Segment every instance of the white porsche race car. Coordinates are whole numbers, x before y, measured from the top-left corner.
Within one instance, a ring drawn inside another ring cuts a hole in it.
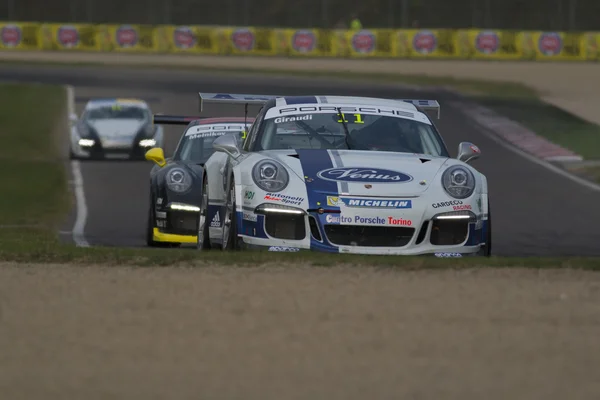
[[[224,249],[264,248],[273,251],[311,250],[340,253],[418,255],[435,255],[439,257],[459,257],[465,255],[491,256],[491,218],[486,177],[467,163],[481,155],[479,147],[465,141],[459,145],[457,159],[451,158],[442,137],[425,111],[441,111],[438,102],[431,100],[397,100],[359,97],[325,96],[288,97],[257,95],[200,93],[201,110],[203,102],[219,102],[233,104],[263,104],[243,143],[234,135],[224,135],[214,141],[215,152],[206,162],[198,230],[198,249],[217,247]]]
[[[72,159],[135,159],[144,160],[146,151],[154,147],[163,147],[163,126],[153,124],[153,115],[146,101],[135,99],[92,99],[86,104],[80,119],[75,115],[71,115],[71,135],[70,154]]]

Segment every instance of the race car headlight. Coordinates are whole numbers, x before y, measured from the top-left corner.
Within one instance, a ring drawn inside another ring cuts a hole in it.
[[[465,199],[472,195],[475,188],[475,179],[473,174],[468,169],[461,166],[454,166],[447,169],[442,176],[442,184],[446,192],[452,197],[458,199]]]
[[[192,178],[190,174],[184,170],[180,168],[173,168],[167,173],[166,178],[166,182],[169,189],[175,192],[181,193],[185,192],[191,188],[192,182]]]
[[[278,163],[272,160],[264,160],[259,162],[253,167],[252,174],[253,182],[261,189],[268,192],[279,192],[286,188],[289,182],[289,176],[285,167]]]

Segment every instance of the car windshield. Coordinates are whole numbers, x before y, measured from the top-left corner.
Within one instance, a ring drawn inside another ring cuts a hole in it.
[[[346,149],[403,152],[415,153],[436,156],[448,156],[445,146],[433,125],[413,119],[397,116],[363,113],[352,114],[348,113],[343,113],[346,129],[338,112],[327,112],[294,114],[283,117],[267,115],[254,143],[254,150],[295,149]]]
[[[86,113],[85,118],[89,120],[110,119],[133,119],[142,120],[150,117],[150,113],[149,110],[136,106],[115,105],[117,104],[104,107],[93,108],[88,110]]]
[[[244,132],[244,125],[235,123],[231,125],[224,124],[222,125],[198,125],[190,127],[183,136],[175,152],[173,159],[177,161],[183,161],[204,164],[215,151],[213,147],[213,143],[217,138],[226,134],[236,134],[241,143]]]

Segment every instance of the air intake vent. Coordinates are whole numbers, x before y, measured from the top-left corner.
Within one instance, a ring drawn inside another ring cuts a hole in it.
[[[309,216],[309,223],[311,234],[315,240],[322,242],[322,237],[315,218],[313,216]]]

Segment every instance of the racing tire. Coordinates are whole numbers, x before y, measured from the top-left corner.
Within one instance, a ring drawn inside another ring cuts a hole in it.
[[[208,208],[208,181],[205,175],[203,180],[202,197],[198,221],[197,244],[197,250],[207,250],[211,249],[211,246],[209,234],[209,225],[207,224]]]
[[[486,257],[491,257],[492,241],[492,217],[490,205],[488,200],[488,217],[487,226],[486,239],[486,243],[483,248],[479,249],[478,255]]]
[[[233,250],[242,250],[244,246],[242,239],[238,237],[237,226],[237,218],[235,188],[235,182],[232,177],[230,184],[225,207],[225,214],[223,220],[222,251]]]

